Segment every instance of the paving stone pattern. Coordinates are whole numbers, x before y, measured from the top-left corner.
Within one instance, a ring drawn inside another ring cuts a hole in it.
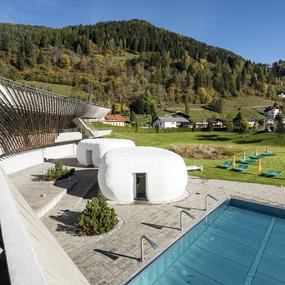
[[[75,227],[76,220],[84,208],[88,200],[98,193],[98,186],[96,182],[96,170],[88,169],[88,175],[80,177],[80,170],[77,179],[83,184],[77,183],[70,192],[66,195],[41,219],[75,263],[91,284],[121,284],[131,275],[144,266],[144,263],[139,262],[140,254],[140,239],[143,234],[159,244],[159,249],[153,250],[149,245],[145,243],[145,256],[148,260],[163,250],[183,233],[178,230],[179,224],[179,215],[182,210],[186,210],[200,218],[205,215],[204,205],[205,195],[209,193],[221,201],[227,197],[232,196],[285,207],[285,187],[280,187],[265,185],[217,180],[206,180],[195,177],[189,176],[187,188],[189,196],[181,201],[167,204],[151,205],[141,203],[125,205],[112,205],[120,218],[120,226],[109,234],[98,237],[80,237],[76,234]],[[194,223],[187,215],[183,216],[185,232]],[[209,199],[209,210],[219,202]],[[26,180],[26,187],[28,188],[36,181]],[[10,178],[20,179],[18,174]],[[81,188],[90,188],[88,193]],[[28,175],[28,170],[20,175]]]

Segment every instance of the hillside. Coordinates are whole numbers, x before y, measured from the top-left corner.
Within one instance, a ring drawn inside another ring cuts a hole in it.
[[[243,96],[255,96],[272,100],[276,99],[276,92],[284,91],[283,86],[285,82],[285,64],[282,60],[270,66],[263,64],[255,64],[227,50],[210,46],[192,39],[154,26],[144,21],[136,20],[129,21],[109,22],[85,26],[72,26],[59,29],[54,29],[46,27],[8,24],[0,24],[0,75],[15,80],[21,80],[48,83],[60,85],[67,85],[69,96],[86,100],[108,107],[112,107],[116,103],[130,107],[137,112],[145,113],[152,111],[141,107],[139,99],[145,96],[145,100],[151,101],[151,105],[161,107],[170,104],[183,104],[187,110],[189,104],[212,104],[221,99],[229,100]]]

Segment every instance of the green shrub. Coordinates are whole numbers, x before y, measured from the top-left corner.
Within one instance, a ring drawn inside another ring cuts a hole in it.
[[[65,167],[64,169],[62,162],[60,161],[58,161],[54,167],[49,168],[45,174],[44,173],[43,180],[46,181],[50,181],[55,180],[64,179],[73,174],[75,170],[74,168],[68,169]]]
[[[104,196],[100,193],[98,196],[93,198],[90,202],[87,203],[86,207],[83,212],[79,217],[77,223],[77,228],[78,232],[82,235],[99,235],[103,233],[109,232],[111,230],[117,225],[118,221],[117,215],[114,209],[109,207]]]

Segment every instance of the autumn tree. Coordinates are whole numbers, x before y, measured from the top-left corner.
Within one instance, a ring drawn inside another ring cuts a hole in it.
[[[234,129],[239,132],[242,132],[243,128],[242,122],[243,120],[243,116],[241,112],[239,112],[235,118],[233,120]]]

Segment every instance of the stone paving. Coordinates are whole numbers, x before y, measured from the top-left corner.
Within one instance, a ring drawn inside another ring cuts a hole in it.
[[[68,198],[68,203],[71,207],[80,203],[83,197],[89,190],[92,187],[97,184],[97,169],[79,166],[75,157],[69,157],[60,159],[66,167],[71,168],[71,167],[76,169],[75,173],[70,177],[56,182],[52,181],[48,182],[42,181],[42,177],[50,167],[54,167],[56,160],[52,160],[29,168],[10,175],[9,176],[12,180],[14,184],[25,199],[38,216],[41,217],[51,209],[65,196],[65,202]],[[65,194],[70,193],[66,197]]]
[[[82,191],[78,185],[74,186],[73,192],[65,195],[47,214],[42,217],[43,222],[56,238],[91,284],[120,284],[139,269],[143,267],[144,263],[139,262],[140,254],[140,239],[143,234],[159,244],[159,249],[155,250],[145,243],[145,250],[146,260],[150,259],[163,250],[183,233],[178,230],[179,224],[179,215],[183,208],[199,218],[205,215],[204,196],[209,193],[221,201],[227,197],[232,196],[285,207],[285,187],[280,187],[265,185],[217,180],[207,180],[189,176],[187,188],[189,196],[181,201],[173,203],[157,205],[150,205],[141,203],[125,205],[112,205],[120,218],[120,225],[110,234],[99,237],[77,237],[74,227],[76,220],[90,198],[97,194],[98,186],[93,183],[88,193],[78,203],[72,203],[74,195],[81,196],[75,191]],[[194,223],[189,217],[183,216],[185,232]],[[209,210],[219,202],[209,199]],[[30,180],[31,184],[36,183]]]

